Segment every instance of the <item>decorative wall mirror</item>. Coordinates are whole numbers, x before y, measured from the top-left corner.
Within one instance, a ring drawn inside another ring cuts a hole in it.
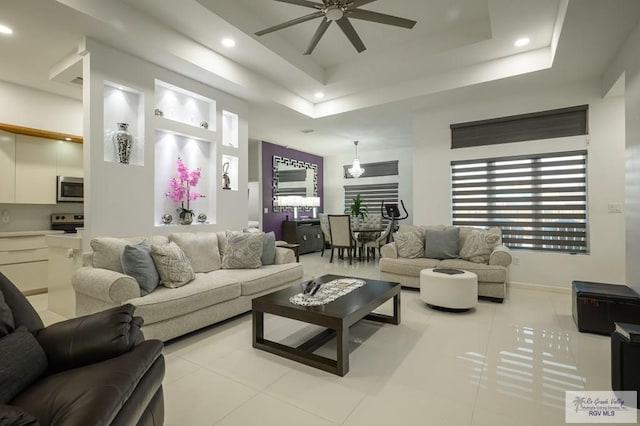
[[[317,164],[310,163],[279,156],[273,156],[273,196],[272,203],[274,212],[279,212],[292,211],[292,207],[278,206],[276,201],[278,196],[290,196],[317,197],[318,192],[317,185]],[[311,210],[310,207],[304,210]]]

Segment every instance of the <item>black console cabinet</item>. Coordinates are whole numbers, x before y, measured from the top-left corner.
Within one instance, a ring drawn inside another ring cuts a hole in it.
[[[614,322],[640,323],[640,296],[632,289],[624,285],[619,285],[578,281],[572,281],[572,311],[574,319],[579,331],[606,335],[610,335],[615,329]]]
[[[324,241],[319,219],[306,219],[302,220],[297,220],[283,221],[283,231],[282,236],[284,240],[291,244],[300,244],[299,254],[303,254],[312,252],[322,250]]]

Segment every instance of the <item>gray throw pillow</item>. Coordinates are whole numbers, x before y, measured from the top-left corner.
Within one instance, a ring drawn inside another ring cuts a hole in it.
[[[180,247],[175,242],[169,242],[168,244],[162,245],[151,244],[151,255],[160,277],[160,284],[169,288],[177,288],[186,284],[195,279],[195,274],[190,264],[188,259]]]
[[[460,231],[458,227],[446,230],[425,230],[425,250],[424,257],[432,259],[447,259],[458,258],[459,253],[458,246],[459,235]]]
[[[226,235],[227,241],[221,266],[225,269],[252,269],[259,268],[262,264],[261,259],[263,248],[264,233],[250,233],[234,232],[228,231]]]
[[[43,374],[47,367],[47,358],[45,353],[40,345],[35,338],[26,328],[21,326],[11,333],[5,336],[0,339],[0,384],[0,404],[6,404],[22,391],[35,381]]]
[[[264,234],[263,245],[263,250],[261,260],[262,265],[270,265],[274,264],[275,260],[275,249],[276,245],[275,233],[272,231]]]
[[[159,284],[160,278],[151,255],[151,247],[147,240],[144,240],[139,243],[134,245],[126,245],[123,251],[121,259],[122,264],[122,268],[125,274],[129,275],[136,279],[141,291],[141,296],[144,296],[152,292]]]
[[[420,232],[416,231],[410,231],[408,232],[399,232],[394,235],[394,240],[396,244],[398,252],[398,256],[402,258],[419,258],[424,256],[424,243]]]
[[[5,301],[3,293],[0,290],[0,338],[5,336],[12,332],[15,328],[15,324],[12,310]]]

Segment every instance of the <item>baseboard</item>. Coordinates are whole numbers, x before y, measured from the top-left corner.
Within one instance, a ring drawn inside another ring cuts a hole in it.
[[[511,281],[507,283],[507,287],[519,288],[524,289],[538,291],[555,292],[553,293],[570,294],[572,290],[569,288],[553,286],[536,284],[517,282],[511,282]]]

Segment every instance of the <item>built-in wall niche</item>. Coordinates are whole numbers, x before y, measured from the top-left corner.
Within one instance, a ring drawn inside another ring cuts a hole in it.
[[[239,161],[238,157],[226,155],[222,155],[222,168],[221,166],[222,174],[222,189],[227,190],[238,191],[238,169]]]
[[[207,217],[205,223],[215,223],[216,208],[217,176],[215,144],[208,141],[191,138],[180,134],[157,130],[155,134],[155,192],[154,225],[159,226],[184,226],[179,224],[179,215],[181,204],[174,201],[166,195],[171,190],[170,181],[173,177],[180,181],[180,176],[177,169],[177,161],[179,157],[189,171],[200,168],[200,177],[196,186],[191,186],[191,190],[203,194],[204,198],[199,198],[189,201],[189,209],[194,212],[193,224],[190,226],[201,224],[197,218],[203,214]],[[172,221],[168,223],[166,215],[171,215]],[[184,202],[184,208],[188,207]]]
[[[144,97],[141,91],[114,82],[104,81],[104,161],[113,162],[123,164],[144,165]]]
[[[238,115],[234,113],[228,111],[222,110],[222,141],[223,145],[236,148],[238,147]]]
[[[206,97],[190,91],[156,79],[155,82],[155,104],[154,113],[167,119],[214,131],[216,130],[216,102]]]

